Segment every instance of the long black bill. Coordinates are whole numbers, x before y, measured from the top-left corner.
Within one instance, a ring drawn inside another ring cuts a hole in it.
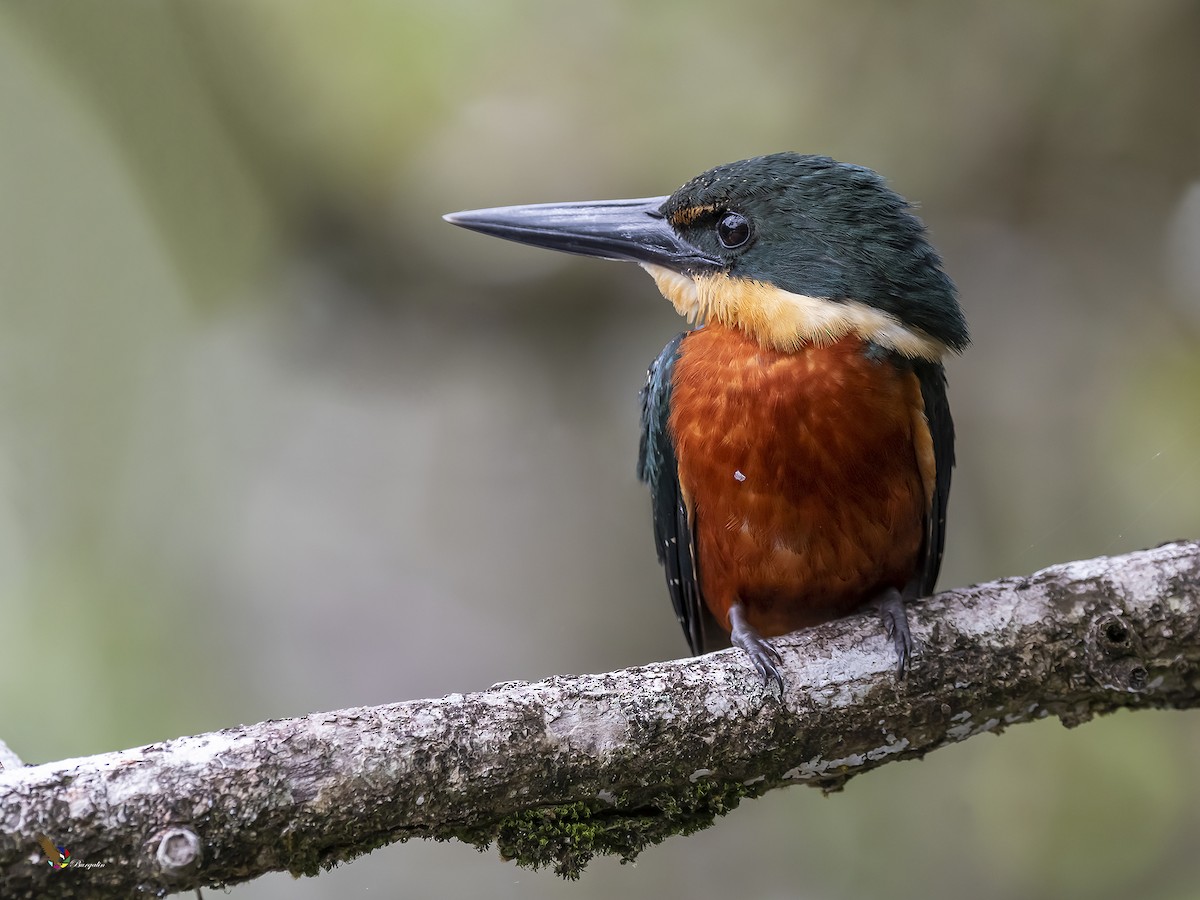
[[[468,229],[518,242],[581,255],[661,265],[681,272],[692,273],[722,268],[723,262],[682,240],[659,210],[667,197],[641,199],[523,205],[460,212],[444,215],[446,221]]]

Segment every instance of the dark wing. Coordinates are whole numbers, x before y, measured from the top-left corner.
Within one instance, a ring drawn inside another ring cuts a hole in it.
[[[657,556],[664,569],[672,604],[694,655],[706,651],[706,631],[710,636],[719,633],[701,597],[695,564],[693,538],[679,483],[677,458],[669,429],[669,419],[673,371],[685,333],[677,336],[669,342],[649,368],[646,385],[641,394],[641,434],[638,463],[638,478],[649,486],[652,502],[653,525]]]
[[[954,427],[947,397],[945,372],[942,364],[921,361],[914,365],[920,383],[926,416],[932,440],[935,461],[936,473],[931,509],[927,520],[922,562],[918,578],[921,597],[933,594],[942,559],[945,537],[946,517],[952,470],[955,462],[954,441]]]

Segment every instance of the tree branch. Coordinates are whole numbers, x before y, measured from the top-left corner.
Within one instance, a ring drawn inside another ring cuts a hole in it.
[[[628,859],[669,835],[702,829],[745,797],[798,782],[836,791],[853,775],[1019,722],[1055,715],[1070,727],[1117,708],[1200,706],[1200,543],[1182,542],[1132,554],[1055,566],[1031,576],[946,592],[912,606],[913,631],[924,647],[905,682],[895,682],[893,651],[873,616],[855,616],[779,640],[787,688],[782,698],[765,692],[744,657],[732,651],[605,674],[496,685],[487,691],[273,721],[97,756],[0,771],[0,895],[8,898],[46,896],[126,897],[138,889],[161,892],[237,883],[277,869],[306,875],[399,839],[455,837],[481,847],[496,842],[502,856],[575,878],[594,853],[613,853]],[[72,866],[57,872],[46,863],[38,835],[70,848]]]

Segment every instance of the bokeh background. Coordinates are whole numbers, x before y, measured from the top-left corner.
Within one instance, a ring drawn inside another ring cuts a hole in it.
[[[374,2],[12,2],[0,3],[0,736],[29,762],[89,754],[272,717],[484,688],[496,681],[616,668],[685,652],[653,555],[647,499],[634,477],[638,393],[647,363],[681,324],[637,268],[543,253],[455,230],[438,217],[449,210],[511,203],[663,194],[712,164],[781,149],[821,152],[879,169],[920,207],[959,287],[976,342],[948,367],[961,447],[942,586],[958,585],[1200,533],[1200,6],[1188,0],[982,3],[461,0]],[[574,885],[453,843],[393,846],[314,880],[274,876],[229,891],[229,897],[791,897],[1200,898],[1200,713],[1118,714],[1071,731],[1046,721],[871,773],[831,799],[797,788],[748,803],[707,832],[649,850],[635,867],[601,859]]]

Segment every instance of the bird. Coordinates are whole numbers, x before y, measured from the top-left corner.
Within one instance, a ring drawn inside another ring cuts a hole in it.
[[[670,340],[650,366],[641,396],[641,429],[637,474],[649,488],[657,554],[673,606],[693,655],[733,646],[742,649],[763,681],[784,690],[781,654],[770,639],[874,607],[895,650],[897,679],[905,677],[916,649],[905,604],[933,593],[943,556],[955,437],[943,360],[964,350],[971,340],[956,290],[913,207],[871,169],[816,155],[782,152],[719,165],[691,179],[669,196],[593,202],[543,203],[464,211],[443,216],[454,225],[501,238],[573,254],[638,263],[690,327]]]
[[[66,867],[69,863],[69,851],[64,847],[57,846],[47,835],[38,834],[37,839],[41,846],[47,862],[52,867],[57,869]]]

